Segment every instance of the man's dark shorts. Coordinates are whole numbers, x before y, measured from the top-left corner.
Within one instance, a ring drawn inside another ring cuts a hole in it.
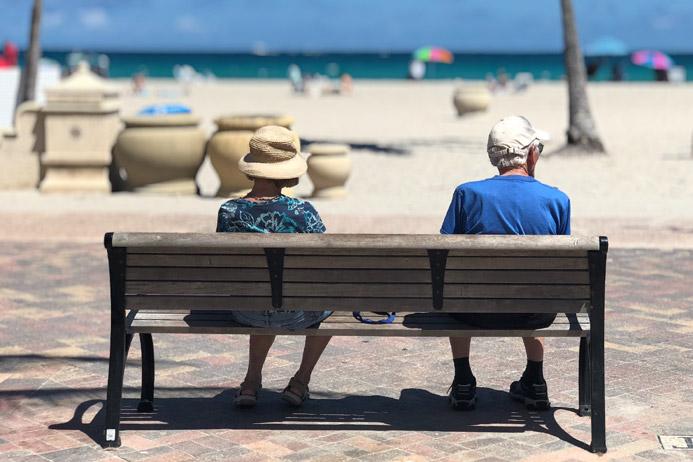
[[[555,313],[522,314],[510,313],[448,313],[454,318],[459,321],[472,326],[487,329],[536,329],[545,328],[551,325],[556,317]]]

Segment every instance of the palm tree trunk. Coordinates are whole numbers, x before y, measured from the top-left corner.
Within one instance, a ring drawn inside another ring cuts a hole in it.
[[[568,84],[569,102],[569,126],[567,132],[567,138],[568,146],[591,152],[604,152],[604,148],[597,132],[595,123],[592,117],[586,91],[586,75],[585,66],[579,43],[578,35],[572,3],[572,0],[561,0],[564,43],[564,57]]]
[[[30,35],[23,69],[20,80],[20,86],[17,98],[17,106],[25,101],[34,100],[36,96],[36,85],[39,61],[41,56],[40,35],[40,27],[42,7],[42,0],[34,0],[32,12]]]

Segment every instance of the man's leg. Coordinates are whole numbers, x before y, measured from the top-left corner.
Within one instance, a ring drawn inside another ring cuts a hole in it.
[[[528,361],[543,362],[544,351],[543,338],[535,337],[523,337],[523,340],[527,356]]]
[[[469,361],[471,337],[449,337],[455,370],[455,375],[449,391],[449,401],[453,409],[464,410],[473,409],[476,399],[476,380],[471,370]]]
[[[510,394],[514,399],[524,402],[524,404],[533,409],[548,409],[550,406],[546,382],[543,375],[543,363],[544,351],[543,338],[533,337],[524,337],[523,340],[527,357],[527,364],[520,380],[512,383],[510,389]]]

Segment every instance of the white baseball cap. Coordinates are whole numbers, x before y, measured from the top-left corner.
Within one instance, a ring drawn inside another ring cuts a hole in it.
[[[534,141],[545,141],[550,139],[550,135],[547,132],[534,128],[528,119],[522,116],[509,116],[502,119],[494,125],[489,134],[487,145],[487,151],[492,163],[494,159],[514,154],[522,156],[526,156],[529,145]]]

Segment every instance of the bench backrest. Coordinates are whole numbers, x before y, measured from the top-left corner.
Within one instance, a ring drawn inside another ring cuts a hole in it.
[[[595,302],[602,305],[607,245],[606,238],[565,236],[482,236],[313,234],[260,234],[216,233],[208,234],[108,233],[105,240],[110,262],[112,301],[123,309],[175,310],[265,310],[274,308],[304,310],[369,311],[412,311],[562,313],[588,312]]]

